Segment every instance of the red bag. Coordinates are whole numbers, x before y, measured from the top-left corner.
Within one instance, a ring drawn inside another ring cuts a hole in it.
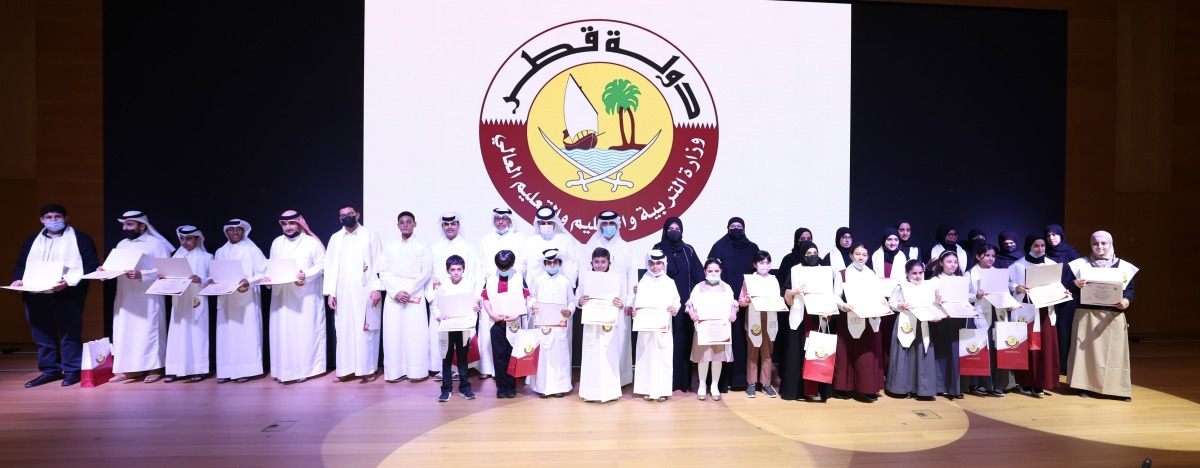
[[[540,350],[540,333],[535,329],[523,329],[518,331],[517,336],[514,341],[513,351],[509,363],[507,373],[515,378],[533,375],[537,373]]]
[[[997,368],[1017,370],[1029,370],[1029,342],[1026,324],[1017,322],[996,322],[996,346]]]
[[[990,362],[990,357],[988,349],[988,329],[969,329],[965,328],[959,330],[960,338],[959,346],[960,376],[982,376],[986,377],[991,375]]]
[[[475,333],[469,341],[467,348],[467,353],[468,365],[473,364],[480,361],[480,354],[478,341],[479,339],[479,333]],[[452,363],[454,366],[458,366],[457,355],[456,353],[452,358]]]
[[[805,346],[805,361],[803,365],[803,379],[825,383],[832,383],[836,359],[837,335],[825,333],[810,331],[806,337]]]
[[[114,376],[113,367],[113,359],[111,343],[107,337],[99,340],[84,343],[82,351],[81,388],[92,388],[108,382]]]

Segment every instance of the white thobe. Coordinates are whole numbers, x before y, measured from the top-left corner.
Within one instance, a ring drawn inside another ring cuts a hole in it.
[[[651,398],[671,396],[672,390],[673,364],[673,339],[669,321],[667,330],[660,332],[638,332],[633,393],[645,395]],[[680,306],[680,297],[673,280],[665,274],[655,277],[647,272],[637,285],[639,293],[656,289],[658,296],[671,298],[669,305],[675,307],[677,311]],[[635,296],[634,308],[637,309],[637,297]]]
[[[448,240],[444,237],[440,238],[431,248],[432,254],[431,258],[433,274],[433,280],[426,287],[426,300],[432,296],[435,285],[451,282],[446,267],[446,259],[452,255],[458,255],[464,259],[464,271],[462,279],[476,291],[481,290],[483,277],[480,273],[482,265],[475,247],[461,236],[457,236],[452,240]],[[437,319],[430,309],[428,337],[429,349],[428,358],[431,369],[441,369],[441,365],[444,355],[438,355],[439,343],[439,334],[436,327]]]
[[[617,273],[623,276],[620,294],[626,305],[630,305],[633,295],[632,286],[637,284],[638,269],[632,261],[633,258],[629,244],[621,238],[619,234],[610,239],[606,239],[602,235],[596,234],[585,245],[580,253],[580,267],[585,270],[590,268],[591,255],[597,247],[602,247],[610,251],[610,264],[608,271]],[[622,312],[618,320],[623,326],[622,331],[613,338],[620,340],[620,382],[621,386],[633,383],[632,338],[630,331],[632,327],[632,318]],[[617,333],[615,328],[613,333]]]
[[[527,378],[527,383],[534,392],[546,395],[571,392],[572,387],[571,382],[572,378],[571,351],[568,327],[540,327],[541,334],[537,373]],[[530,303],[545,302],[545,303],[565,304],[566,311],[574,311],[577,303],[573,290],[573,283],[561,273],[553,275],[543,274],[530,286]],[[561,316],[561,310],[539,310],[538,314],[549,314]]]
[[[262,321],[260,285],[265,274],[265,257],[259,247],[247,238],[235,244],[227,243],[215,252],[216,260],[235,260],[241,263],[244,276],[249,288],[244,292],[238,291],[217,298],[216,342],[217,378],[235,379],[263,374],[262,351]]]
[[[515,260],[514,269],[524,276],[525,265],[521,258],[526,238],[523,234],[510,230],[507,234],[501,235],[493,231],[484,236],[480,244],[480,260],[478,284],[481,289],[489,277],[496,275],[495,256],[500,250],[509,250],[513,252]],[[484,309],[479,314],[478,340],[480,356],[479,367],[479,372],[484,375],[495,375],[491,344],[490,329],[494,322]]]
[[[145,255],[135,268],[142,273],[141,279],[131,279],[124,275],[117,277],[116,296],[114,301],[113,338],[114,373],[140,372],[164,367],[165,351],[165,340],[161,338],[161,331],[166,327],[165,298],[159,295],[148,295],[144,293],[158,277],[151,258],[170,258],[172,247],[148,232],[133,240],[126,239],[119,242],[115,248],[137,249]]]
[[[382,335],[384,353],[384,374],[386,380],[392,381],[405,377],[416,379],[428,377],[430,369],[428,331],[430,324],[427,318],[423,299],[425,288],[432,274],[432,264],[428,248],[414,237],[393,240],[385,246],[379,272],[380,281],[386,291],[384,300]],[[396,295],[402,291],[410,293],[409,301],[397,302]]]
[[[201,283],[191,283],[181,295],[172,298],[172,310],[169,323],[165,367],[166,375],[185,376],[208,374],[210,368],[209,353],[209,297],[197,295],[209,277],[209,265],[212,255],[198,247],[190,251],[182,247],[174,254],[175,258],[186,258],[194,275],[199,276]]]
[[[381,289],[378,273],[378,261],[382,256],[382,245],[378,235],[360,224],[352,233],[342,229],[331,236],[327,253],[328,266],[323,289],[324,295],[336,298],[335,323],[336,343],[335,358],[336,376],[341,377],[350,375],[367,376],[375,373],[378,369],[378,357],[380,344],[381,304],[371,305],[371,293]]]
[[[630,344],[630,325],[624,312],[620,311],[616,322],[613,326],[584,325],[581,352],[581,370],[579,392],[580,397],[589,401],[608,401],[620,398],[622,394],[621,388],[632,381],[632,371],[631,352],[622,346]],[[577,293],[579,297],[589,295],[587,284],[581,279]],[[620,291],[629,291],[628,282],[622,277]],[[631,296],[623,294],[621,298],[625,304],[630,304]],[[626,364],[629,368],[629,382],[624,381]],[[620,274],[610,266],[609,274]]]
[[[280,381],[288,382],[317,375],[326,372],[326,310],[322,295],[325,260],[325,249],[317,239],[302,233],[292,239],[281,235],[273,241],[270,251],[270,259],[293,258],[305,275],[303,285],[298,286],[294,283],[271,285],[269,337],[271,374]]]
[[[526,263],[524,276],[528,285],[532,286],[537,279],[545,274],[544,265],[544,251],[553,248],[558,250],[557,258],[561,260],[561,269],[559,274],[565,277],[571,284],[575,284],[577,279],[580,259],[578,254],[579,242],[568,234],[558,231],[549,241],[538,235],[529,236],[526,240],[523,253],[517,257]],[[566,331],[568,347],[573,350],[574,322],[569,320]]]

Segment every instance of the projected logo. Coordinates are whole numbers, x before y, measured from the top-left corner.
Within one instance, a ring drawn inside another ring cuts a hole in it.
[[[621,215],[623,238],[630,241],[660,232],[665,217],[682,215],[700,195],[717,160],[718,130],[716,110],[710,91],[695,65],[676,46],[658,34],[636,25],[612,20],[585,20],[558,25],[527,40],[503,62],[485,93],[480,120],[480,144],[484,165],[499,195],[524,219],[531,222],[538,207],[554,206],[567,229],[583,243],[598,229],[596,215],[610,209]]]

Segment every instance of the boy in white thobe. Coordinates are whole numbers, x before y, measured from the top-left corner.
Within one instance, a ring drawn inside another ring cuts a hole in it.
[[[616,322],[611,325],[603,325],[589,324],[583,325],[581,371],[579,394],[585,401],[594,401],[605,402],[620,398],[622,394],[622,361],[630,356],[622,347],[622,336],[629,338],[629,328],[623,312],[627,297],[623,293],[629,289],[625,279],[622,275],[619,279],[619,295],[611,300],[613,306],[618,309]],[[591,270],[617,276],[621,274],[614,271],[610,263],[611,252],[602,247],[598,247],[592,253]],[[590,297],[591,290],[596,290],[595,286],[590,287],[585,281],[586,276],[581,275],[578,291],[580,308],[592,300],[602,299]]]
[[[172,310],[169,324],[165,365],[168,383],[191,376],[188,381],[194,383],[203,380],[209,371],[209,346],[208,297],[198,294],[209,278],[209,262],[213,256],[203,247],[204,235],[196,226],[186,225],[177,228],[176,233],[182,245],[174,254],[174,258],[186,258],[193,273],[191,278],[192,282],[182,294],[172,299]]]
[[[234,378],[239,383],[244,383],[251,377],[263,374],[262,342],[261,294],[259,286],[265,275],[266,259],[259,247],[249,240],[250,224],[242,219],[230,219],[223,228],[228,242],[215,252],[216,260],[227,260],[240,261],[244,275],[235,293],[217,297],[216,339],[217,383],[225,383]]]
[[[382,333],[384,353],[384,373],[386,381],[394,383],[406,378],[418,383],[429,377],[429,361],[428,320],[423,302],[424,292],[432,273],[432,267],[429,251],[412,233],[417,225],[413,213],[405,211],[397,215],[397,225],[402,238],[390,241],[384,249],[379,276],[387,296],[384,301]]]
[[[647,402],[656,399],[660,402],[666,401],[672,393],[672,376],[673,339],[669,324],[663,331],[644,331],[638,333],[637,341],[634,388],[633,393],[642,395]],[[666,256],[659,250],[651,250],[647,255],[647,272],[638,283],[633,312],[635,321],[639,308],[664,308],[673,316],[677,313],[680,306],[680,298],[673,279],[666,275]]]
[[[377,272],[382,250],[381,242],[377,234],[361,225],[356,207],[346,206],[339,210],[339,218],[344,228],[331,236],[327,253],[328,266],[323,291],[328,299],[328,306],[335,311],[336,359],[335,382],[345,382],[356,377],[367,383],[377,377],[380,340],[381,312],[381,287]]]
[[[572,389],[571,351],[567,327],[541,326],[540,330],[542,335],[540,342],[540,352],[537,374],[529,377],[527,382],[533,391],[540,394],[542,398],[552,397],[561,398]],[[572,281],[568,280],[562,272],[562,262],[556,249],[548,249],[542,253],[544,270],[544,274],[538,277],[531,286],[531,303],[564,304],[560,310],[543,310],[531,309],[531,313],[560,315],[568,322],[576,304]]]
[[[623,276],[622,283],[621,298],[632,298],[632,288],[637,282],[637,268],[629,245],[621,236],[620,232],[623,222],[622,218],[614,211],[604,211],[597,216],[598,229],[584,246],[580,255],[590,255],[597,248],[605,248],[609,253],[609,271]],[[619,317],[621,332],[613,336],[614,340],[619,340],[620,351],[620,386],[631,384],[633,379],[631,328],[631,318],[628,314],[632,310],[627,308]]]

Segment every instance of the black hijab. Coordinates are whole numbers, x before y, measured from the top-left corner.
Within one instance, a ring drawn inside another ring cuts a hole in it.
[[[803,227],[796,230],[794,234],[794,242],[791,251],[780,260],[778,270],[780,274],[776,276],[780,284],[781,288],[785,286],[786,279],[790,273],[791,268],[802,263],[805,249],[801,245],[801,235],[805,232],[809,232],[811,236],[811,231]]]
[[[882,248],[885,263],[894,263],[894,259],[897,252],[899,252],[900,247],[898,246],[896,250],[888,250],[886,246],[887,237],[895,236],[899,239],[898,229],[892,228],[885,228],[881,240],[881,250]]]
[[[661,240],[660,245],[668,249],[673,252],[679,252],[683,250],[685,245],[686,245],[682,239],[682,235],[683,225],[681,219],[677,217],[669,217],[664,223],[661,235]],[[671,241],[667,235],[668,229],[671,224],[679,224],[681,236],[678,241]]]
[[[849,266],[852,262],[850,255],[854,244],[852,240],[850,248],[843,248],[840,244],[840,238],[847,234],[851,234],[852,239],[854,236],[848,227],[839,227],[835,234],[835,241],[834,245],[837,252],[839,252],[843,260],[844,265]],[[830,257],[833,253],[829,253],[826,257],[825,265],[831,265]]]
[[[1033,244],[1038,240],[1045,240],[1035,234],[1031,234],[1026,236],[1024,244],[1024,248],[1026,253],[1024,257],[1027,262],[1034,264],[1044,264],[1048,255],[1044,255],[1041,257],[1033,257],[1031,253]],[[1048,241],[1047,246],[1048,248]]]
[[[999,239],[997,251],[996,260],[994,267],[999,268],[1007,268],[1019,259],[1024,256],[1024,252],[1020,249],[1020,245],[1015,243],[1018,237],[1016,233],[1012,231],[1001,231],[999,235]],[[1006,251],[1004,245],[1005,240],[1012,240],[1014,244],[1012,251]]]
[[[893,227],[898,231],[902,224],[910,224],[910,236],[908,240],[901,239],[900,244],[898,248],[907,255],[912,247],[919,247],[914,241],[911,231],[912,223],[906,220],[901,219]]]
[[[728,233],[714,244],[709,253],[709,258],[719,258],[722,262],[722,278],[735,292],[740,291],[744,280],[743,274],[754,273],[753,259],[758,250],[758,246],[743,235],[741,239],[735,239]],[[737,222],[745,223],[738,216],[730,219],[727,225]]]
[[[820,266],[821,262],[820,260],[819,249],[814,261],[812,263],[808,262],[804,255],[805,252],[810,249],[817,249],[816,244],[810,241],[802,241],[799,246],[800,254],[801,258],[799,264],[807,267]]]
[[[795,230],[794,235],[793,249],[790,251],[800,256],[804,256],[804,250],[800,248],[801,241],[801,237],[805,232],[809,233],[811,239],[812,234],[811,230],[802,227]]]
[[[745,235],[745,223],[743,219],[735,216],[736,217],[731,217],[727,223],[727,231],[726,238],[729,238],[736,249],[744,249],[748,246],[753,244]],[[729,226],[736,222],[743,225],[743,227],[738,233],[729,232]]]
[[[1052,224],[1045,227],[1043,239],[1046,241],[1046,256],[1058,263],[1068,263],[1073,260],[1081,257],[1080,253],[1072,246],[1067,244],[1065,235],[1062,227],[1056,224]],[[1059,235],[1060,241],[1057,246],[1052,246],[1048,239],[1050,233],[1055,233]]]
[[[951,231],[957,231],[956,227],[946,224],[938,226],[935,237],[936,245],[941,245],[945,250],[956,251],[956,244],[952,242],[947,242],[946,238]]]

